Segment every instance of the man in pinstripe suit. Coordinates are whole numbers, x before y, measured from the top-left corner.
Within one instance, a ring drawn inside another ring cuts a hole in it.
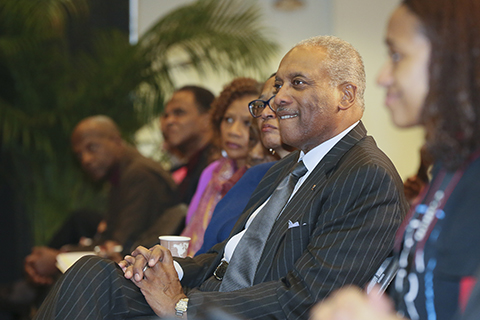
[[[365,75],[361,57],[351,45],[335,37],[322,36],[306,40],[298,44],[283,58],[276,76],[276,94],[272,108],[277,112],[283,141],[301,150],[286,157],[271,168],[257,187],[228,240],[215,246],[207,253],[191,258],[173,260],[168,250],[160,246],[149,249],[139,247],[117,267],[113,263],[94,257],[82,259],[61,279],[37,315],[37,319],[88,319],[145,318],[144,315],[195,317],[205,304],[212,302],[243,318],[254,319],[306,319],[311,306],[334,290],[346,284],[364,285],[387,256],[392,248],[395,232],[407,208],[403,193],[402,182],[390,160],[380,151],[360,121],[364,109],[363,94],[365,87]],[[217,268],[223,260],[230,261],[243,234],[280,182],[301,159],[308,171],[296,184],[292,195],[270,231],[251,286],[232,291],[221,290],[223,272]]]

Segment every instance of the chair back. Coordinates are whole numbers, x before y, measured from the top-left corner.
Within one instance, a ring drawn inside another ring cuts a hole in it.
[[[388,256],[384,261],[368,284],[366,290],[367,294],[371,294],[370,293],[374,285],[378,285],[380,290],[379,289],[379,294],[383,294],[390,284],[394,278],[398,270],[399,265],[398,262],[398,258],[395,256]]]

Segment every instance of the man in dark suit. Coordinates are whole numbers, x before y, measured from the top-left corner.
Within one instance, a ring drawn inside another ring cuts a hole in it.
[[[83,259],[66,275],[41,308],[37,319],[70,318],[74,314],[83,319],[106,319],[115,315],[119,318],[133,318],[144,315],[196,317],[201,309],[211,301],[246,319],[307,319],[311,306],[334,290],[346,284],[364,285],[391,251],[395,232],[407,208],[403,193],[402,182],[390,160],[378,149],[360,121],[364,107],[365,74],[361,58],[351,45],[335,37],[316,37],[301,42],[283,58],[276,76],[276,97],[270,107],[275,110],[280,122],[280,131],[284,142],[301,150],[282,159],[268,171],[253,194],[229,239],[215,246],[208,252],[192,258],[174,260],[167,249],[159,246],[149,249],[139,247],[120,264],[122,271],[113,264],[94,257]],[[280,202],[281,187],[290,185],[291,169],[300,165],[303,169],[301,174],[293,173],[298,177],[287,204],[276,212],[270,209]],[[271,228],[257,224],[272,213]],[[248,246],[250,239],[260,239],[263,235],[268,236],[263,242]]]

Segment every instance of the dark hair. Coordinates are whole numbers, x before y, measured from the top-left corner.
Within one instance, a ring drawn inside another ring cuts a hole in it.
[[[223,90],[217,98],[213,101],[211,111],[211,116],[213,128],[214,136],[217,140],[220,138],[220,126],[226,111],[232,102],[243,97],[247,95],[252,95],[259,96],[261,92],[261,88],[262,84],[251,78],[236,78],[230,83],[225,86]],[[244,108],[249,108],[246,104]],[[215,141],[218,145],[219,145],[219,141]]]
[[[214,96],[212,92],[204,88],[197,86],[191,85],[187,85],[189,86],[184,86],[177,90],[176,89],[177,92],[182,91],[188,91],[192,93],[197,104],[198,110],[200,113],[204,113],[209,112],[212,103],[215,97]]]
[[[403,4],[421,21],[421,30],[431,42],[431,51],[429,71],[429,91],[425,101],[422,113],[422,122],[426,129],[426,146],[428,151],[435,160],[440,161],[449,169],[456,169],[476,150],[480,148],[480,1],[476,0],[404,0]]]

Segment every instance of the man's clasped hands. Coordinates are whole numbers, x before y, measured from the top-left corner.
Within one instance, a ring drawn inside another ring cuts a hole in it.
[[[182,298],[186,298],[173,262],[174,261],[170,251],[167,248],[157,245],[149,249],[139,246],[129,255],[125,256],[124,260],[120,261],[119,264],[124,273],[125,278],[131,280],[141,291],[148,303],[158,316],[171,316],[174,312],[176,303]]]

